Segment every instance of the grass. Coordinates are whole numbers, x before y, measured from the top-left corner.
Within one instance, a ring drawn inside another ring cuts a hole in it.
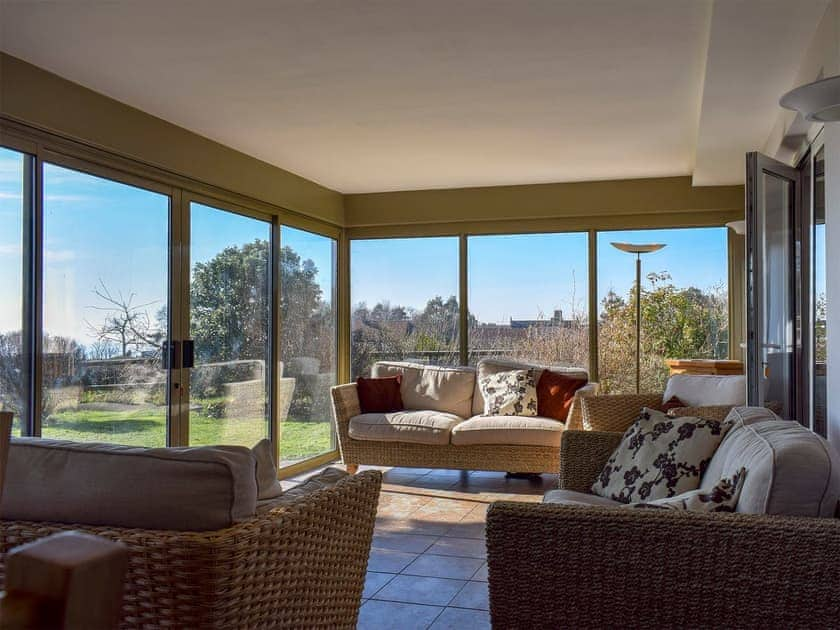
[[[138,406],[138,410],[106,410],[82,409],[64,410],[53,415],[54,422],[44,425],[42,429],[43,437],[76,441],[98,441],[129,445],[159,447],[166,446],[166,415],[164,407],[144,407]],[[190,444],[195,445],[228,444],[252,446],[267,433],[265,419],[249,419],[211,418],[194,410],[190,415]],[[291,418],[281,423],[280,449],[282,461],[301,459],[328,451],[331,447],[329,422],[301,422]]]

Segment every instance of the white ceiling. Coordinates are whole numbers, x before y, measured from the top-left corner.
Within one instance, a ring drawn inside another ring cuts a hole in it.
[[[777,97],[788,89],[828,0],[253,0],[37,1],[1,0],[0,49],[133,106],[345,193],[431,188],[690,175],[698,185],[737,183],[743,180],[744,151],[761,148],[777,115]]]

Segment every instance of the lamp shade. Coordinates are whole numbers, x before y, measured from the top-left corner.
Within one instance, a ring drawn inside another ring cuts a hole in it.
[[[807,120],[815,122],[825,122],[840,121],[840,75],[824,79],[798,87],[781,96],[780,103],[782,107],[800,112]]]
[[[651,253],[660,250],[666,246],[663,244],[639,244],[615,242],[611,242],[612,246],[622,251],[629,253],[638,254]]]

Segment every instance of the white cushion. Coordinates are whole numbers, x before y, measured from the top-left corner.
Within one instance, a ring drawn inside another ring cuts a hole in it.
[[[372,376],[377,378],[402,375],[401,394],[405,409],[432,410],[454,414],[463,418],[471,416],[476,373],[474,369],[469,367],[454,367],[434,366],[405,362],[390,362],[382,361],[375,364],[372,369]]]
[[[621,507],[625,505],[608,498],[592,494],[563,489],[555,489],[546,493],[543,498],[543,503],[567,505],[572,506],[589,506],[612,507]]]
[[[390,413],[369,413],[356,416],[349,420],[349,434],[352,439],[363,440],[401,442],[434,445],[449,445],[451,428],[464,421],[461,417],[443,412],[428,410],[410,410]]]
[[[147,529],[200,531],[222,529],[255,513],[257,497],[256,465],[254,456],[247,447],[231,446],[150,449],[97,443],[82,443],[34,438],[14,438],[10,447],[7,474],[0,512],[8,520],[48,521]]]
[[[484,401],[484,411],[483,416],[528,416],[533,417],[537,415],[537,396],[535,370],[513,370],[497,373],[482,377],[478,380]]]
[[[730,478],[721,479],[710,489],[700,488],[674,496],[646,502],[628,504],[621,506],[627,508],[652,508],[709,513],[714,512],[734,512],[736,508],[747,471],[743,468]]]
[[[654,500],[674,496],[699,487],[703,473],[725,433],[723,423],[713,420],[689,417],[671,418],[661,411],[644,408],[635,422],[629,427],[592,487],[592,493],[626,503]]]
[[[724,376],[679,374],[671,376],[668,380],[663,398],[663,403],[676,396],[685,406],[692,407],[718,405],[728,405],[737,406],[746,404],[746,377],[742,375],[734,375]]]
[[[452,445],[523,445],[559,447],[564,424],[551,418],[510,416],[476,416],[457,425],[452,430],[451,441]]]
[[[840,456],[825,439],[793,421],[781,420],[770,411],[763,408],[734,408],[726,421],[734,423],[712,458],[701,483],[701,488],[709,488],[722,478],[730,476],[744,466],[747,472],[736,511],[746,513],[832,517],[840,495]]]
[[[484,411],[484,401],[479,386],[479,381],[481,377],[501,372],[519,369],[536,369],[535,380],[538,384],[543,371],[547,370],[572,377],[588,379],[588,373],[585,369],[573,367],[535,364],[499,358],[487,358],[479,361],[477,365],[477,375],[473,397],[472,416],[481,415]]]

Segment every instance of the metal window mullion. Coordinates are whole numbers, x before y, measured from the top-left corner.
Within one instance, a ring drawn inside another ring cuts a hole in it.
[[[459,234],[459,299],[460,303],[459,316],[459,353],[460,365],[469,365],[469,315],[468,292],[468,235],[464,234]]]
[[[268,399],[269,423],[268,431],[276,462],[280,462],[280,449],[281,431],[278,406],[278,389],[280,381],[279,367],[281,360],[281,329],[282,325],[281,308],[281,291],[282,287],[281,266],[281,253],[282,249],[280,220],[276,216],[271,224],[270,263],[271,274],[269,279],[271,290],[270,310],[269,343],[269,354],[270,358],[266,376],[269,390]]]
[[[43,339],[43,175],[43,162],[37,156],[28,156],[24,170],[23,265],[23,316],[22,347],[24,354],[23,374],[26,381],[24,385],[28,403],[27,418],[21,418],[21,428],[23,435],[41,436],[43,376],[42,361]]]
[[[594,382],[598,382],[599,376],[599,346],[598,315],[597,236],[597,230],[589,230],[588,235],[588,312],[589,356],[589,379]]]

